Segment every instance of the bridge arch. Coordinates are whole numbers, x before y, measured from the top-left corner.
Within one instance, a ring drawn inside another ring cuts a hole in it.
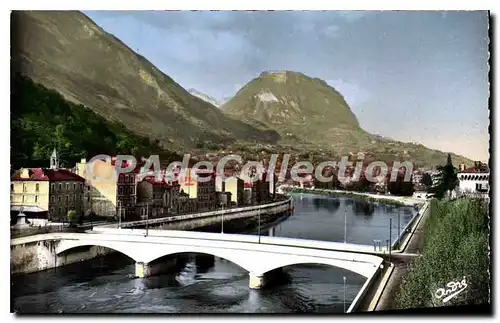
[[[140,255],[135,252],[129,248],[124,247],[123,244],[117,243],[113,241],[99,241],[77,240],[61,240],[56,248],[56,255],[60,255],[73,249],[84,247],[102,247],[110,249],[122,254],[136,262],[140,259]]]
[[[290,266],[311,264],[316,265],[324,265],[341,269],[349,271],[357,274],[366,278],[371,276],[375,270],[377,270],[378,266],[374,264],[365,262],[325,258],[293,257],[288,259],[286,258],[269,263],[266,263],[260,266],[259,270],[255,270],[258,274],[263,275],[273,270]]]
[[[225,249],[207,248],[196,246],[169,246],[168,249],[159,250],[157,252],[150,254],[148,258],[142,258],[144,263],[153,263],[164,257],[176,255],[187,254],[205,255],[212,256],[226,260],[249,272],[253,271],[252,270],[251,260],[255,261],[252,257],[248,257],[247,253],[243,252],[244,255],[233,250],[229,249]]]

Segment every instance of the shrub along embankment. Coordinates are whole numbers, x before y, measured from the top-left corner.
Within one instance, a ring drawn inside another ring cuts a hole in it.
[[[429,218],[427,218],[424,227],[424,236],[423,255],[410,265],[407,276],[403,280],[396,304],[398,308],[411,308],[481,304],[488,304],[490,295],[489,254],[489,218],[488,205],[484,200],[474,199],[460,199],[452,201],[441,201],[435,200],[431,202]],[[443,302],[446,298],[462,289],[461,292],[447,301]],[[459,285],[464,280],[465,284]]]

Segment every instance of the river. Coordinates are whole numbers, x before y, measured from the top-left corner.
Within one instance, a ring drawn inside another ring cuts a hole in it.
[[[113,254],[105,257],[46,271],[11,278],[11,308],[20,313],[329,313],[342,312],[347,309],[365,281],[365,277],[337,268],[320,265],[299,265],[286,267],[280,280],[262,290],[251,290],[248,286],[248,273],[236,265],[223,259],[191,254],[179,255],[177,270],[169,274],[143,279],[132,279],[128,276],[135,271],[133,261],[120,254]],[[413,208],[378,205],[361,200],[344,197],[329,197],[305,194],[294,194],[295,213],[272,228],[275,236],[342,242],[346,239],[349,243],[372,244],[374,239],[385,241],[389,238],[389,218],[392,218],[392,240],[398,234],[398,208],[401,229],[409,222],[416,212]],[[268,234],[267,228],[263,233]]]

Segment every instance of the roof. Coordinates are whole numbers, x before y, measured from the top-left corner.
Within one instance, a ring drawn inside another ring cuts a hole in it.
[[[489,170],[485,169],[480,169],[475,167],[472,167],[465,169],[457,173],[489,173]]]
[[[46,212],[48,211],[37,206],[11,206],[11,211],[28,212]]]
[[[157,178],[153,176],[149,176],[143,179],[143,181],[145,181],[153,185],[157,186],[161,186],[171,188],[169,187],[179,186],[178,182],[176,182],[170,183],[163,178],[159,180],[155,179]]]
[[[76,181],[85,182],[85,179],[70,171],[65,169],[53,169],[35,168],[30,169],[22,169],[16,172],[11,178],[11,180],[16,181],[48,181],[52,182],[59,181]],[[24,170],[28,170],[28,177],[24,178],[21,176]]]

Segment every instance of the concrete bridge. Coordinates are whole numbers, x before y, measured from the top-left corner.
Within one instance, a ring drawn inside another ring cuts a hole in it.
[[[54,233],[15,239],[11,240],[11,245],[17,245],[43,241],[52,241],[55,257],[76,248],[88,246],[98,246],[108,248],[124,254],[136,262],[135,277],[145,277],[156,274],[165,267],[165,261],[160,260],[166,256],[183,253],[195,253],[212,255],[232,262],[249,272],[249,287],[255,289],[262,288],[265,284],[265,275],[272,271],[286,266],[298,264],[321,264],[333,266],[354,272],[367,278],[371,277],[380,269],[383,259],[377,256],[363,253],[347,252],[340,247],[346,248],[347,244],[330,242],[274,237],[263,237],[244,235],[178,231],[149,230],[147,237],[144,230],[124,229],[106,229],[112,232],[74,233]]]

